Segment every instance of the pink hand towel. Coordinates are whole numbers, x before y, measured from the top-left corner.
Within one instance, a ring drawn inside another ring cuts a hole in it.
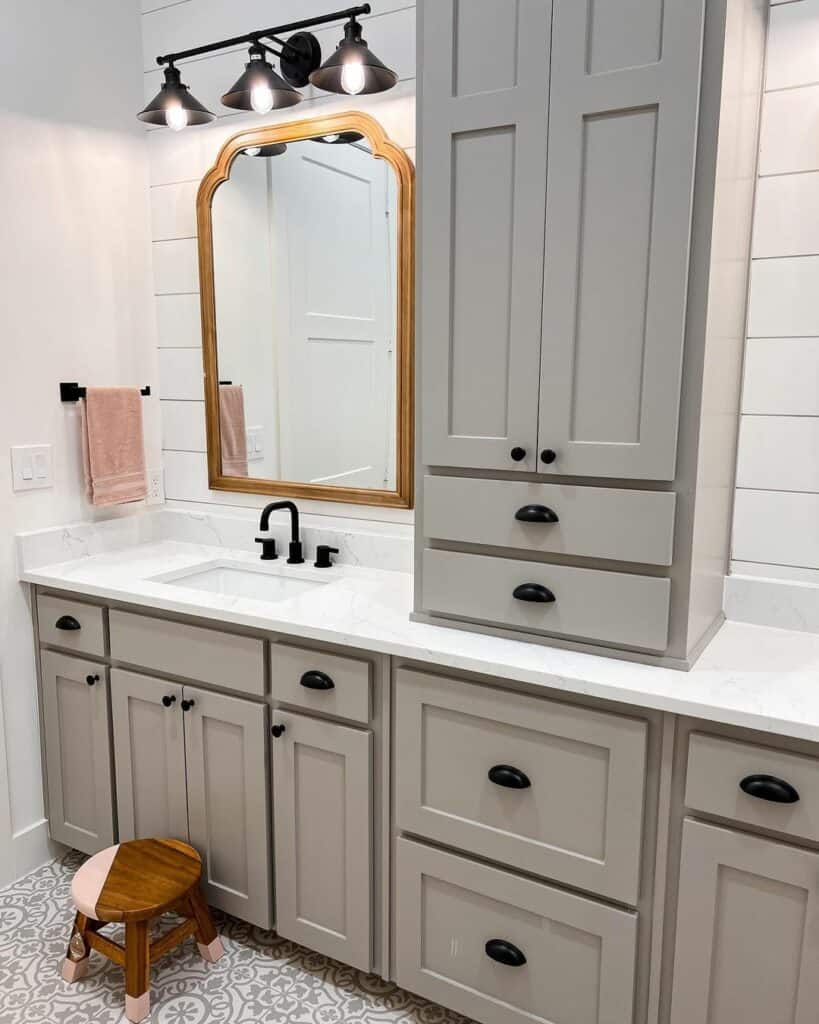
[[[142,399],[139,387],[88,387],[82,406],[82,438],[84,470],[87,495],[93,505],[102,506],[137,501],[147,497],[147,486],[143,436]]]
[[[248,469],[246,429],[243,390],[242,385],[225,385],[219,384],[221,452],[223,476],[248,477]]]

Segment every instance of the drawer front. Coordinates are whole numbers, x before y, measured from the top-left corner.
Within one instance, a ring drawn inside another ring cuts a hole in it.
[[[264,644],[262,640],[111,609],[109,616],[111,655],[113,659],[164,673],[197,680],[239,692],[263,696],[265,692],[264,673]]]
[[[397,841],[396,930],[396,979],[401,986],[475,1019],[500,1024],[560,1021],[564,1024],[632,1024],[636,945],[637,915],[569,893],[399,837]]]
[[[423,557],[423,609],[429,612],[581,640],[598,641],[662,652],[667,647],[670,592],[670,580],[666,579],[427,549]],[[515,598],[513,592],[526,584],[546,589],[555,599],[541,604]]]
[[[690,735],[685,800],[687,806],[692,809],[819,843],[819,760],[766,747],[699,733]],[[764,796],[795,796],[799,798],[794,802],[777,802]],[[773,784],[765,779],[757,780],[754,776],[765,776],[778,781]],[[743,780],[751,794],[742,788]]]
[[[635,905],[639,888],[647,729],[646,722],[406,669],[398,669],[396,691],[396,817],[399,828],[540,875]]]
[[[669,492],[652,492],[507,481],[479,480],[427,475],[424,481],[424,533],[430,538],[570,555],[670,566],[672,560],[675,495]]]
[[[370,681],[371,667],[369,662],[278,643],[271,643],[271,693],[275,699],[300,707],[368,724],[371,714]]]
[[[37,601],[39,638],[41,642],[100,657],[105,656],[104,625],[104,612],[101,607],[53,596],[38,594]]]

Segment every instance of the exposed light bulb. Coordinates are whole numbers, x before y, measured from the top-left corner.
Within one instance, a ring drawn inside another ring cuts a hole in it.
[[[261,147],[257,146],[245,148],[244,153],[249,156],[258,156],[261,150]]]
[[[274,103],[274,97],[272,89],[267,85],[262,83],[252,86],[250,99],[253,110],[261,115],[269,112],[273,109]]]
[[[345,93],[355,95],[361,92],[365,85],[365,71],[363,65],[359,60],[349,59],[343,65],[341,76],[341,86]]]
[[[178,100],[167,105],[165,114],[167,126],[176,131],[180,131],[188,125],[188,112]]]
[[[333,143],[337,142],[341,135],[337,133],[335,134],[324,135],[324,141],[327,143]]]

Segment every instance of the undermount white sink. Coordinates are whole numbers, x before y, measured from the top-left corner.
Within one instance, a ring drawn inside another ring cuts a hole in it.
[[[289,572],[283,569],[219,561],[153,577],[153,581],[189,589],[228,596],[275,602],[299,596],[331,581],[327,579],[309,578],[296,571]]]

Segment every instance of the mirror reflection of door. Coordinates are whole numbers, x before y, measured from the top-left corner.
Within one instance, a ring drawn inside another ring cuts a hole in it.
[[[285,151],[268,157],[240,154],[231,168],[230,179],[217,190],[213,202],[214,272],[219,379],[243,401],[249,476],[370,489],[396,488],[395,382],[396,286],[396,188],[393,167],[371,155],[364,139],[331,144],[308,140],[288,144]],[[236,415],[222,403],[223,417]]]

